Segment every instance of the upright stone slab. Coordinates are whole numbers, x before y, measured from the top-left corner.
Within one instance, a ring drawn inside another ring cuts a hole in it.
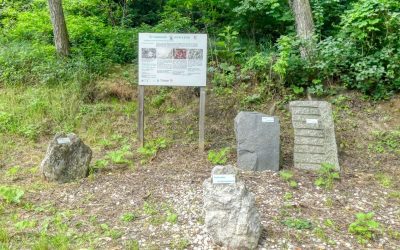
[[[216,166],[212,171],[212,177],[205,180],[203,184],[203,192],[205,219],[205,223],[208,233],[216,244],[231,249],[256,249],[260,236],[262,230],[259,212],[255,206],[255,199],[253,194],[248,191],[243,181],[237,178],[235,167],[229,166]]]
[[[240,112],[235,119],[235,131],[237,143],[237,158],[238,156],[237,164],[240,169],[257,171],[270,170],[279,171],[280,155],[280,126],[278,117],[269,116],[265,114],[257,112]]]
[[[332,114],[331,106],[328,102],[322,101],[294,101],[289,104],[292,115],[292,122],[294,129],[294,167],[300,169],[317,170],[321,167],[321,163],[329,163],[334,165],[338,171],[340,169],[337,151],[337,146],[335,137],[334,124]]]

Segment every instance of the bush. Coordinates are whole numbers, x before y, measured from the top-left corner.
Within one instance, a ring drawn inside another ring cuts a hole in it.
[[[366,243],[370,240],[374,238],[381,227],[379,223],[374,220],[373,221],[374,213],[370,212],[372,213],[357,213],[356,216],[356,220],[352,223],[349,225],[348,230],[350,233],[356,235],[358,240],[361,244],[365,244]]]
[[[88,83],[94,76],[106,73],[111,63],[123,63],[132,62],[137,56],[136,52],[137,42],[135,38],[140,29],[129,29],[121,27],[110,27],[103,16],[98,17],[94,15],[96,11],[92,13],[88,12],[84,15],[76,9],[76,3],[68,0],[64,5],[66,12],[66,21],[72,47],[71,57],[62,59],[57,57],[53,42],[53,34],[46,1],[40,0],[21,4],[11,4],[6,8],[2,9],[5,18],[0,19],[3,35],[0,39],[0,84],[14,85],[19,84],[50,84],[68,82]],[[91,0],[86,0],[84,4],[91,6]],[[77,15],[69,14],[69,11],[77,13]]]
[[[319,43],[316,49],[316,59],[314,65],[308,66],[312,69],[317,69],[319,76],[324,80],[339,78],[348,88],[359,90],[365,94],[371,95],[375,99],[382,99],[388,97],[394,92],[400,90],[400,66],[397,61],[400,61],[400,43],[398,39],[400,35],[400,17],[398,13],[400,10],[400,3],[395,0],[360,0],[353,4],[351,8],[343,14],[338,34]]]

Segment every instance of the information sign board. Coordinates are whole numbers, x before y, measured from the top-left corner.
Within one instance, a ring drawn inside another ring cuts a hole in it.
[[[139,85],[179,86],[206,86],[207,62],[207,34],[191,34],[169,33],[139,33],[139,49],[138,53],[139,61]]]

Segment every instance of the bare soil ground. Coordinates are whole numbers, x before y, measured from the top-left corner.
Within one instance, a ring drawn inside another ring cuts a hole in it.
[[[100,138],[87,135],[87,127],[82,126],[77,132],[94,151],[93,165],[98,160],[107,159],[107,153],[117,150],[124,144],[131,145],[131,154],[126,155],[129,163],[117,164],[108,159],[107,165],[92,172],[88,178],[68,184],[49,183],[43,180],[38,168],[51,136],[43,137],[36,142],[16,137],[8,137],[14,145],[6,157],[0,160],[0,184],[22,187],[26,192],[20,205],[2,204],[0,211],[1,224],[8,233],[8,245],[10,249],[34,248],[45,227],[48,235],[53,236],[61,233],[67,237],[68,248],[117,249],[164,249],[219,249],[211,240],[205,229],[202,211],[202,182],[210,176],[212,165],[207,160],[207,154],[197,152],[197,100],[195,90],[173,89],[167,93],[163,104],[158,107],[148,107],[146,119],[146,137],[150,139],[160,137],[166,137],[169,145],[141,165],[143,158],[136,152],[138,143],[136,139],[136,116],[124,114],[110,116],[113,129]],[[400,130],[400,95],[388,101],[374,103],[363,99],[361,95],[351,92],[344,93],[325,99],[333,103],[336,133],[341,168],[341,177],[330,190],[314,186],[317,173],[292,169],[293,134],[289,112],[286,105],[278,105],[275,114],[281,118],[282,148],[282,169],[291,170],[299,187],[293,189],[277,173],[271,172],[256,173],[242,172],[241,177],[256,196],[256,203],[262,215],[263,233],[259,245],[259,249],[400,249],[400,136],[389,137]],[[233,119],[238,110],[245,109],[268,113],[276,98],[256,106],[244,107],[240,104],[241,95],[235,94],[227,96],[216,96],[209,93],[207,111],[206,134],[207,150],[231,147],[228,163],[235,164],[235,144],[233,128]],[[355,219],[355,213],[375,212],[374,219],[382,225],[371,241],[361,245],[356,236],[348,232],[348,227]],[[313,224],[311,228],[296,229],[287,226],[282,222],[290,218],[307,220]],[[34,226],[19,228],[15,225],[20,221],[35,221]],[[158,90],[149,88],[147,103],[151,103]],[[19,165],[19,170],[14,173],[9,169]],[[134,214],[134,219],[126,219],[128,214]],[[106,139],[111,143],[99,142]],[[125,105],[135,105],[128,101]]]

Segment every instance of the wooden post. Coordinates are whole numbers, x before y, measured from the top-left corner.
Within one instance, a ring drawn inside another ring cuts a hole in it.
[[[202,152],[204,151],[205,137],[205,107],[206,95],[206,91],[205,87],[200,87],[200,102],[199,121],[199,151]]]
[[[138,137],[140,145],[140,147],[143,147],[144,145],[144,87],[143,85],[139,85],[138,88],[139,92],[138,99],[139,104],[138,117]]]

